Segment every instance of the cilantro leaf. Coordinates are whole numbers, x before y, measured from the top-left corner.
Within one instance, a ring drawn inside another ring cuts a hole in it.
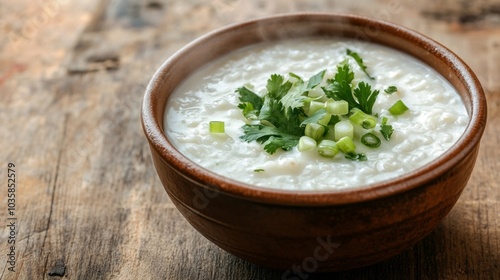
[[[308,98],[305,93],[306,93],[305,88],[306,88],[304,82],[300,80],[293,85],[286,95],[281,98],[280,102],[281,102],[284,108],[287,117],[290,117],[290,113],[295,109],[296,109],[300,108],[304,106],[305,102]]]
[[[377,97],[380,91],[376,90],[372,91],[370,85],[364,82],[360,82],[357,87],[354,91],[354,95],[357,99],[359,104],[358,108],[368,114],[372,114],[372,109]]]
[[[344,100],[348,102],[350,108],[354,108],[358,106],[356,101],[353,96],[351,83],[354,78],[354,74],[347,63],[342,66],[337,66],[337,72],[334,77],[334,78],[327,81],[328,83],[326,87],[323,87],[323,91],[325,92],[326,96],[334,99],[335,100]]]
[[[347,63],[340,66],[337,66],[337,72],[334,77],[335,82],[340,83],[344,81],[348,84],[351,84],[354,79],[354,73],[350,68],[350,67]]]
[[[364,82],[360,82],[353,92],[351,84],[354,77],[354,74],[347,63],[342,66],[338,66],[336,75],[335,75],[333,80],[328,80],[329,84],[323,88],[327,97],[333,98],[335,100],[344,100],[348,102],[350,109],[357,108],[368,114],[372,114],[372,109],[379,92],[378,90],[372,91],[370,85]]]
[[[289,150],[298,144],[299,139],[304,133],[304,129],[300,127],[300,122],[299,118],[300,114],[300,110],[296,109],[291,111],[290,115],[288,117],[284,107],[279,101],[268,96],[266,96],[258,117],[261,123],[256,125],[251,125],[247,124],[243,126],[244,134],[239,138],[247,142],[256,141],[264,146],[264,150],[272,155],[274,153],[280,148],[284,150]]]
[[[398,91],[398,88],[395,86],[389,86],[388,88],[384,90],[385,93],[390,94],[391,94]]]
[[[247,124],[243,126],[244,134],[239,138],[247,142],[256,141],[259,143],[264,144],[264,148],[268,153],[272,154],[280,148],[284,150],[288,150],[292,148],[297,145],[299,140],[300,136],[287,134],[280,131],[274,127],[262,125],[249,125]]]
[[[263,98],[258,95],[246,87],[241,87],[236,90],[239,94],[239,101],[243,103],[247,102],[251,104],[255,110],[260,111],[261,108],[263,104]]]
[[[246,124],[241,128],[243,128],[244,134],[240,136],[240,140],[241,139],[247,142],[256,141],[260,143],[262,143],[266,141],[270,136],[276,136],[280,135],[279,130],[278,132],[276,128],[270,126],[258,125],[252,125]]]
[[[356,62],[363,72],[372,80],[376,79],[375,78],[369,75],[367,71],[367,67],[364,64],[363,60],[359,55],[358,53],[354,52],[349,49],[347,49],[347,55],[351,56]]]
[[[388,120],[387,117],[382,117],[380,128],[380,131],[383,136],[385,140],[389,141],[390,138],[394,130],[392,126],[387,124]]]
[[[245,118],[249,120],[255,120],[259,118],[257,116],[259,113],[250,102],[243,102],[245,103],[240,103],[238,106],[238,108],[242,109],[242,112]]]
[[[290,81],[284,82],[284,77],[281,75],[276,74],[272,74],[270,78],[267,83],[266,87],[268,91],[268,95],[272,98],[281,99],[289,90],[292,86],[293,85]]]
[[[238,108],[242,109],[243,115],[249,120],[253,120],[257,119],[263,104],[263,99],[255,93],[249,89],[245,87],[241,87],[236,90],[237,93],[239,93],[239,101],[242,102],[238,104]]]
[[[318,123],[327,113],[326,109],[321,109],[317,111],[312,115],[303,120],[300,125],[302,127],[306,126],[309,123]]]
[[[380,127],[380,131],[385,140],[389,141],[394,130],[392,126],[393,125],[381,124]]]
[[[306,89],[306,91],[308,91],[314,88],[321,83],[326,72],[326,69],[325,69],[316,74],[309,79]]]
[[[264,150],[270,154],[274,153],[280,148],[286,151],[290,150],[298,144],[300,137],[298,137],[284,134],[279,137],[273,136],[269,137],[268,140],[263,143],[264,147]]]
[[[288,116],[286,112],[283,105],[277,100],[266,97],[265,101],[260,113],[259,118],[261,121],[263,120],[267,121],[273,125],[282,132],[290,134],[299,136],[303,135],[303,130],[300,126],[300,119],[299,121],[300,110],[296,109],[291,111]]]
[[[309,99],[307,93],[321,83],[325,73],[326,73],[326,69],[316,74],[310,78],[306,85],[301,78],[296,82],[295,82],[286,94],[280,100],[284,107],[285,107],[286,115],[289,116],[291,111],[295,109],[303,107],[305,103],[305,101]],[[298,77],[297,74],[289,73],[290,76],[294,76]]]

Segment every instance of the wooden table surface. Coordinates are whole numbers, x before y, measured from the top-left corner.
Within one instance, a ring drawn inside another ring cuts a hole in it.
[[[19,0],[0,3],[0,225],[0,275],[0,279],[280,279],[283,272],[262,267],[243,261],[221,250],[196,232],[177,211],[165,193],[153,168],[148,146],[140,125],[140,106],[145,87],[157,67],[179,48],[200,35],[227,24],[271,14],[299,11],[348,12],[384,19],[409,27],[437,40],[454,51],[470,65],[481,80],[488,99],[488,122],[477,163],[469,183],[457,204],[441,225],[430,235],[409,251],[385,262],[357,270],[331,274],[307,275],[309,279],[500,279],[500,188],[498,179],[500,150],[500,4],[498,0],[466,1],[440,0],[411,1],[403,0],[354,1],[302,0],[293,1],[195,0],[145,0],[101,1],[51,0],[37,1]],[[15,177],[15,188],[8,190],[8,176]],[[7,196],[15,193],[15,203],[10,205]]]

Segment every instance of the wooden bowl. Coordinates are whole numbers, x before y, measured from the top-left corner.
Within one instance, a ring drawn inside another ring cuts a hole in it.
[[[269,17],[230,26],[208,34],[191,43],[169,58],[157,71],[146,90],[142,110],[143,129],[150,145],[153,161],[159,177],[167,193],[178,209],[197,231],[224,250],[251,262],[275,268],[285,269],[287,274],[345,270],[368,265],[387,259],[408,249],[432,231],[452,208],[466,185],[474,166],[486,121],[486,100],[480,84],[471,69],[451,51],[425,36],[400,26],[377,20],[351,15],[302,13]],[[343,190],[294,192],[261,188],[235,181],[213,173],[197,165],[183,155],[168,141],[163,128],[163,116],[170,94],[190,74],[205,64],[234,50],[263,41],[303,37],[308,36],[329,36],[351,38],[385,45],[402,51],[424,62],[444,76],[458,91],[467,109],[469,121],[463,136],[444,154],[424,167],[397,178],[353,189]]]

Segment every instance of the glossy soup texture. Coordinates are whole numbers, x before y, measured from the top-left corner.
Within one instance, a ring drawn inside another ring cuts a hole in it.
[[[339,39],[308,38],[304,39],[264,43],[255,45],[230,53],[195,72],[179,86],[171,96],[163,118],[167,137],[180,152],[197,164],[218,174],[259,187],[292,190],[319,190],[355,188],[397,177],[423,166],[441,155],[457,141],[464,131],[468,121],[467,113],[461,99],[454,89],[442,76],[425,64],[403,53],[380,45]],[[271,155],[264,151],[262,145],[255,142],[248,143],[240,140],[246,120],[238,106],[239,100],[235,89],[251,83],[255,91],[261,95],[271,74],[286,75],[292,72],[306,79],[326,68],[324,80],[333,77],[336,72],[336,66],[346,59],[355,74],[354,84],[364,81],[381,91],[373,108],[373,112],[386,117],[395,130],[389,142],[381,138],[382,145],[378,148],[369,148],[361,144],[358,139],[354,139],[358,152],[366,154],[367,161],[352,161],[339,154],[333,158],[325,158],[314,152],[300,152],[295,148],[289,151],[280,150]],[[409,111],[399,116],[393,116],[386,110],[400,98],[409,107]],[[369,73],[375,80],[368,79],[357,63],[346,55],[347,48],[359,54],[363,59]],[[226,135],[210,135],[208,127],[210,121],[225,121]],[[398,93],[385,94],[383,90],[392,85],[398,87]]]

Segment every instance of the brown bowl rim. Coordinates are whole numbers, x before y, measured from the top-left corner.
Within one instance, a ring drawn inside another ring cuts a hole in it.
[[[219,192],[244,199],[262,203],[295,206],[325,206],[340,205],[363,202],[386,197],[411,190],[438,178],[448,170],[461,161],[478,145],[484,130],[486,121],[486,99],[479,80],[466,63],[450,50],[439,43],[417,32],[405,27],[384,21],[351,14],[329,13],[306,13],[283,14],[260,18],[230,25],[218,29],[196,39],[178,51],[165,61],[156,72],[147,87],[143,101],[141,117],[143,129],[151,148],[161,156],[161,160],[181,175],[193,182],[212,191]],[[396,178],[351,189],[307,191],[282,190],[259,187],[237,181],[214,173],[194,163],[178,151],[168,140],[159,124],[156,120],[152,102],[160,80],[168,71],[168,67],[174,64],[185,53],[196,46],[223,34],[229,34],[239,29],[258,24],[265,25],[273,21],[293,20],[298,18],[306,18],[318,21],[323,20],[344,20],[350,24],[365,25],[375,25],[385,32],[400,36],[412,41],[420,48],[452,65],[451,69],[466,87],[470,95],[470,108],[468,112],[470,119],[461,139],[456,143],[438,159],[432,161],[427,165]]]

